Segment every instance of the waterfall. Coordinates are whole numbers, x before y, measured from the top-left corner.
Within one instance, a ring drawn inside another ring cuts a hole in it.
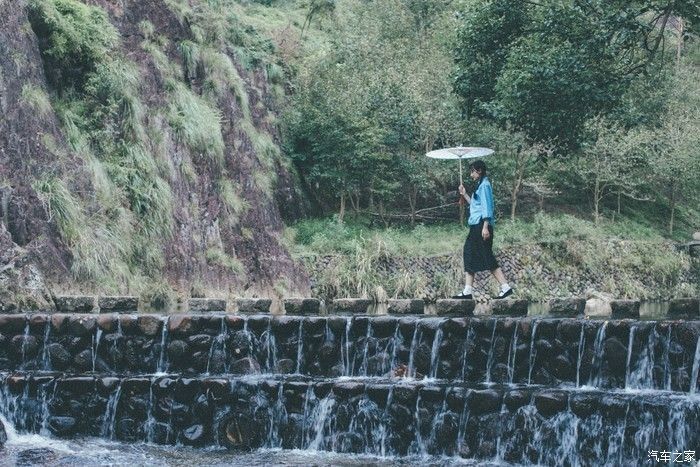
[[[694,395],[698,389],[698,377],[700,369],[700,335],[697,342],[691,374],[690,387],[689,392]]]
[[[301,374],[302,363],[303,357],[303,324],[304,320],[300,318],[298,334],[297,355],[296,374]]]
[[[341,351],[343,359],[343,376],[352,376],[352,370],[350,350],[351,350],[350,334],[350,330],[352,323],[353,317],[346,317],[346,323],[344,337],[344,341],[342,344]]]
[[[631,357],[633,349],[634,341],[634,337],[636,329],[635,324],[630,328],[628,345],[627,352],[626,364],[625,375],[625,388],[629,388],[630,369],[630,365]]]
[[[163,320],[161,334],[160,349],[160,353],[158,361],[156,370],[156,374],[161,375],[165,374],[167,371],[167,340],[168,336],[169,316],[165,316]]]
[[[416,321],[415,325],[409,353],[409,358],[408,367],[404,377],[415,377],[414,358],[415,353],[417,349],[420,338],[420,333],[418,324]]]
[[[117,411],[121,393],[121,379],[115,391],[110,396],[107,402],[106,409],[101,430],[101,436],[110,440],[114,439],[115,433],[115,427]]]
[[[580,387],[580,371],[581,363],[583,356],[585,345],[585,329],[584,322],[581,322],[581,330],[579,340],[577,360],[576,375],[576,387]]]
[[[640,353],[637,359],[636,365],[631,365],[630,359],[631,351],[628,354],[628,367],[626,372],[625,389],[654,389],[655,387],[653,370],[655,366],[654,350],[658,339],[656,329],[651,329],[650,333],[647,340],[646,345]],[[631,335],[634,327],[631,328]]]
[[[671,379],[670,360],[671,334],[671,326],[668,327],[667,337],[665,341],[664,352],[664,357],[663,355],[664,363],[664,389],[671,391]]]
[[[311,417],[312,422],[311,431],[313,434],[313,438],[305,449],[317,451],[325,448],[325,438],[324,433],[328,428],[329,432],[332,414],[332,410],[335,404],[334,398],[329,394],[319,402],[315,408]]]
[[[597,332],[594,344],[594,353],[589,380],[589,386],[597,387],[601,384],[602,374],[602,362],[604,351],[604,345],[607,325],[609,321],[605,321],[599,328]]]
[[[147,443],[153,443],[155,439],[155,429],[156,421],[154,415],[154,396],[153,391],[154,379],[152,378],[149,385],[149,394],[147,410],[147,418],[144,427],[145,434]]]
[[[268,320],[268,326],[266,330],[263,334],[265,337],[265,347],[266,351],[265,362],[265,369],[267,373],[275,373],[277,366],[277,351],[276,340],[271,327],[272,320]]]
[[[440,346],[442,342],[443,334],[442,326],[439,324],[434,336],[433,341],[431,352],[431,356],[430,371],[429,378],[434,379],[438,376],[437,375],[439,364],[439,354]]]
[[[102,329],[98,327],[95,332],[93,336],[92,357],[92,371],[95,372],[96,370],[96,364],[97,354],[98,348],[102,334]]]
[[[498,322],[498,319],[494,319],[493,323],[493,327],[488,355],[487,358],[486,376],[485,383],[491,383],[491,372],[495,357],[494,347],[495,345],[495,338],[496,330]]]
[[[517,349],[518,333],[519,324],[516,322],[514,326],[514,330],[511,344],[508,356],[508,371],[509,383],[512,384],[514,383],[515,366]]]
[[[528,379],[527,384],[531,384],[531,378],[532,372],[534,365],[536,356],[535,347],[536,332],[538,323],[538,321],[533,321],[533,326],[530,341],[530,348],[528,360]]]
[[[472,329],[472,321],[470,320],[467,328],[465,334],[465,339],[463,345],[464,349],[462,358],[461,379],[464,380],[466,379],[467,359],[467,354],[470,347],[470,342],[473,342],[474,337],[474,333]]]
[[[419,390],[416,401],[414,412],[414,425],[413,430],[415,437],[409,449],[409,454],[412,454],[420,456],[426,456],[425,445],[423,441],[421,431],[421,412],[420,408],[421,398],[421,394]]]
[[[30,317],[26,316],[26,322],[23,336],[21,346],[21,352],[22,358],[20,368],[24,368],[26,364],[26,348],[27,344],[30,334],[30,323],[29,318]]]
[[[45,328],[44,335],[42,351],[42,369],[45,371],[51,371],[51,363],[49,353],[49,347],[51,324],[51,320],[47,316],[47,320]]]
[[[367,323],[367,329],[365,339],[363,355],[360,371],[358,376],[367,376],[368,370],[368,354],[370,338],[372,337],[372,328],[371,323],[369,320]]]
[[[400,331],[399,321],[397,320],[393,336],[388,345],[391,345],[392,349],[389,364],[387,369],[385,366],[383,361],[382,373],[391,372],[392,376],[396,367],[396,363],[397,351],[403,343],[403,339],[402,335]],[[388,346],[386,352],[384,353],[388,353]]]

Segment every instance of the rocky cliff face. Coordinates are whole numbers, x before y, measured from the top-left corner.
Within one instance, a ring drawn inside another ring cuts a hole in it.
[[[270,61],[260,60],[243,64],[232,43],[235,32],[234,17],[215,10],[205,17],[197,1],[155,0],[150,1],[0,0],[0,182],[2,217],[8,249],[21,248],[26,261],[53,289],[70,290],[110,289],[142,293],[148,284],[164,284],[187,293],[194,289],[239,295],[268,294],[274,290],[307,292],[308,280],[304,268],[294,263],[280,241],[282,225],[279,204],[297,205],[291,174],[278,147],[276,89]],[[8,304],[20,298],[3,297]],[[4,254],[3,267],[12,261]]]

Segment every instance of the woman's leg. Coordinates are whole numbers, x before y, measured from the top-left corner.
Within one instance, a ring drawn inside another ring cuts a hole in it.
[[[505,276],[500,266],[490,272],[499,283],[500,287],[500,292],[497,298],[504,298],[512,293],[512,289],[506,280]]]
[[[474,276],[475,278],[474,274],[465,271],[465,282],[464,293],[467,294],[471,294],[473,290]]]

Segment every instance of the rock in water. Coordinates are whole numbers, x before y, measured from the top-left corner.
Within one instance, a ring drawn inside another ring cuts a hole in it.
[[[5,428],[3,423],[0,419],[0,448],[2,448],[7,440],[7,436]]]

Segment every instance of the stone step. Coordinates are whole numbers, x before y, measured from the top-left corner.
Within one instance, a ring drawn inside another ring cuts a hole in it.
[[[124,441],[169,444],[178,442],[193,446],[220,446],[248,450],[258,448],[309,449],[402,456],[419,453],[492,461],[496,458],[509,463],[555,465],[563,458],[574,464],[590,458],[602,464],[617,465],[618,459],[646,459],[649,449],[688,450],[700,445],[700,402],[698,398],[655,391],[634,393],[535,387],[439,385],[428,382],[265,378],[141,376],[124,378],[99,378],[88,376],[13,374],[0,378],[0,385],[9,398],[8,420],[32,433],[46,426],[55,437],[100,436]],[[607,449],[596,448],[604,441]]]
[[[404,374],[470,382],[528,383],[623,388],[667,389],[684,393],[700,386],[700,321],[662,321],[656,322],[621,320],[602,321],[568,318],[541,319],[485,316],[466,317],[364,316],[288,316],[215,314],[189,314],[159,315],[106,314],[0,315],[0,370],[56,370],[77,373],[92,371],[107,375],[149,373],[168,371],[187,375],[236,373],[241,374],[295,373],[333,377],[342,376],[378,376]]]

